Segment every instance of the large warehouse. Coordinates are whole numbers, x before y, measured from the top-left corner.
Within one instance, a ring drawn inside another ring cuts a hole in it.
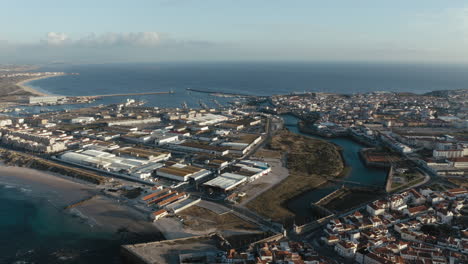
[[[213,173],[208,170],[198,167],[179,163],[171,162],[167,162],[165,167],[161,168],[156,171],[156,175],[170,179],[180,181],[188,181],[189,179],[198,180],[205,177],[211,175],[209,174]]]
[[[230,173],[224,173],[219,176],[203,184],[206,186],[221,190],[226,192],[234,188],[247,181],[247,177],[238,174]]]
[[[111,172],[125,174],[144,179],[150,177],[154,170],[162,166],[162,164],[141,159],[119,157],[113,154],[107,152],[95,150],[84,150],[86,151],[68,152],[60,155],[60,159],[67,162],[78,164]]]

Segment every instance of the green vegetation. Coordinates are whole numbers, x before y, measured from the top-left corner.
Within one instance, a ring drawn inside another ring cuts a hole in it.
[[[286,154],[286,164],[289,171],[289,175],[286,179],[249,202],[246,206],[260,214],[277,221],[286,219],[294,216],[294,214],[285,208],[284,204],[292,198],[326,183],[328,179],[339,177],[343,175],[344,171],[344,165],[338,147],[325,141],[306,137],[284,130],[274,136],[269,144],[269,148]]]

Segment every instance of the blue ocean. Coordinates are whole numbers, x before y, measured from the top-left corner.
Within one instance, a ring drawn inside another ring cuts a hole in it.
[[[0,263],[118,263],[119,237],[113,233],[98,232],[78,217],[66,213],[49,202],[46,195],[36,195],[34,190],[13,185],[0,183]]]
[[[174,91],[173,94],[138,96],[129,97],[146,101],[147,105],[163,107],[179,107],[185,102],[190,107],[199,107],[200,101],[208,105],[214,106],[216,100],[222,103],[233,99],[216,97],[201,93],[187,91],[188,88],[222,92],[261,95],[283,94],[294,92],[330,92],[350,94],[377,91],[411,92],[420,94],[434,90],[461,89],[468,89],[468,66],[448,65],[418,65],[353,63],[186,63],[156,63],[152,64],[60,65],[50,65],[42,68],[41,71],[63,71],[80,75],[69,75],[33,81],[28,84],[34,88],[52,94],[73,96],[164,91]],[[47,203],[47,199],[28,199],[28,193],[16,188],[0,185],[0,263],[109,263],[117,262],[119,240],[108,234],[95,234],[83,223],[72,216],[63,213]],[[95,103],[102,104],[122,102],[127,97],[108,97]]]
[[[196,64],[162,63],[158,64],[130,64],[80,65],[70,66],[58,65],[45,67],[40,70],[72,72],[80,75],[69,75],[33,81],[28,84],[39,90],[58,95],[94,95],[164,91],[174,91],[174,94],[160,95],[132,96],[133,98],[146,100],[150,106],[171,107],[180,107],[185,101],[189,107],[199,107],[200,100],[209,105],[214,106],[213,100],[223,101],[223,99],[185,90],[188,88],[231,93],[258,95],[286,94],[293,92],[326,92],[350,94],[377,91],[389,91],[423,93],[435,90],[460,89],[468,89],[468,66],[454,65],[423,65],[344,63],[200,63]],[[120,102],[126,98],[112,97],[98,102],[105,103]]]

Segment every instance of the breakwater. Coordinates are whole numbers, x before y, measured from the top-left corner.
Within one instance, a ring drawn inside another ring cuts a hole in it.
[[[82,205],[87,202],[91,200],[98,195],[94,195],[89,197],[88,197],[77,202],[76,202],[64,207],[65,211],[66,209],[70,209],[80,205]]]
[[[238,93],[222,92],[206,90],[198,89],[186,88],[187,91],[189,91],[201,93],[213,94],[218,95],[235,96],[251,97],[255,97],[256,96],[246,94]]]

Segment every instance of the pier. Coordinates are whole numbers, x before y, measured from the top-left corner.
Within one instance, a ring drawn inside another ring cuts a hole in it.
[[[84,98],[82,97],[97,99],[95,98],[110,97],[118,97],[131,96],[148,95],[167,94],[172,94],[175,92],[173,91],[162,91],[158,92],[148,92],[134,93],[130,93],[112,94],[97,95],[85,96],[76,96],[74,97],[79,97]]]
[[[231,96],[251,97],[255,97],[256,96],[245,94],[239,93],[221,92],[216,91],[204,90],[198,89],[186,88],[187,91],[202,93],[205,93],[214,95]]]

